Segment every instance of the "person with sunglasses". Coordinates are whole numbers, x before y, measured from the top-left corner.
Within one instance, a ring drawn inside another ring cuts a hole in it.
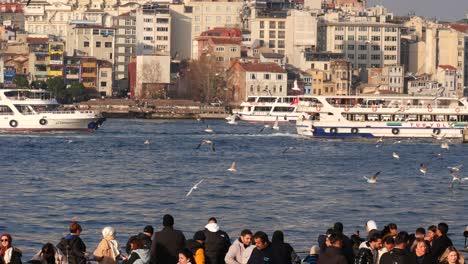
[[[1,237],[1,245],[0,252],[1,262],[4,264],[22,264],[21,258],[22,256],[22,252],[18,248],[12,247],[12,238],[10,234],[4,233]]]

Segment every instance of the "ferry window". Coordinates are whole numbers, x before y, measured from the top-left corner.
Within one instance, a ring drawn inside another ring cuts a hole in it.
[[[258,106],[254,108],[255,111],[264,112],[270,112],[272,107],[270,107]]]
[[[354,121],[364,121],[365,119],[365,115],[355,115],[354,119],[356,120]]]
[[[404,115],[395,115],[394,117],[394,121],[404,121]]]
[[[406,115],[406,116],[405,120],[408,121],[417,121],[418,119],[417,120],[417,115]]]
[[[14,105],[20,113],[25,114],[32,113],[32,112],[29,108],[28,106],[24,105]]]
[[[275,107],[273,110],[273,112],[292,112],[294,111],[294,107]]]
[[[421,120],[422,121],[432,121],[432,115],[422,115]]]
[[[255,102],[256,98],[257,97],[249,97],[247,101],[250,102]]]
[[[381,115],[381,121],[391,121],[391,115]]]
[[[451,121],[457,121],[457,116],[455,115],[450,115],[448,120]]]
[[[276,97],[259,97],[258,102],[274,102],[276,101]]]
[[[0,115],[13,115],[13,112],[10,108],[10,107],[2,105],[0,105]]]
[[[368,114],[367,117],[367,121],[379,121],[379,116],[376,114]]]
[[[440,121],[438,122],[443,121],[444,121],[444,116],[442,115],[436,115],[435,117],[435,121]]]

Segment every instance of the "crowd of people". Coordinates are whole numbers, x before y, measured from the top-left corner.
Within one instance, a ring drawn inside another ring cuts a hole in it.
[[[88,252],[85,244],[80,237],[83,228],[76,222],[72,222],[69,227],[70,233],[61,239],[57,245],[48,242],[27,262],[31,264],[86,264],[91,260],[103,264],[177,264],[307,264],[464,264],[463,255],[455,248],[447,234],[449,225],[442,223],[426,228],[418,227],[413,234],[403,231],[399,231],[397,225],[392,223],[379,230],[375,221],[369,220],[366,224],[366,237],[362,238],[358,232],[349,237],[343,233],[344,226],[338,222],[324,234],[318,236],[317,245],[312,245],[309,255],[302,259],[296,253],[292,246],[284,241],[284,233],[279,230],[274,232],[270,241],[267,234],[262,231],[253,232],[247,229],[241,231],[239,237],[232,242],[227,233],[220,229],[216,218],[211,217],[203,230],[195,232],[192,239],[187,240],[182,231],[174,229],[174,218],[170,215],[164,215],[162,223],[164,227],[156,233],[151,225],[144,227],[143,232],[129,238],[125,248],[125,252],[121,252],[119,245],[115,238],[116,230],[111,227],[103,228],[101,241],[92,253]],[[1,235],[0,264],[22,264],[22,251],[13,246],[13,237],[9,234]]]

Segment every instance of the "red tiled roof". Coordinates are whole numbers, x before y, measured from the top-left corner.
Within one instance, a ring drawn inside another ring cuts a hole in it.
[[[443,69],[446,70],[450,70],[454,71],[458,70],[454,67],[450,65],[439,65],[438,67]]]
[[[228,38],[211,38],[211,41],[216,45],[224,45],[228,44],[235,45],[240,45],[241,43],[242,42],[238,39]]]
[[[465,33],[468,33],[468,24],[450,24],[450,27],[455,30]]]
[[[48,43],[49,39],[47,38],[42,38],[36,37],[38,38],[31,37],[27,37],[27,43],[31,44],[35,44],[44,43],[42,44]]]
[[[230,37],[242,37],[242,34],[240,29],[236,28],[213,28],[213,29],[205,31],[201,33],[201,36],[218,36],[223,37],[221,36]]]
[[[282,73],[286,73],[286,71],[277,64],[275,63],[239,63],[240,67],[244,70],[248,72],[267,72]]]

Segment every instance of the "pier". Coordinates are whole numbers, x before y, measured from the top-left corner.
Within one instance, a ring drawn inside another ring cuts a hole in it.
[[[82,109],[100,111],[104,117],[123,118],[136,118],[159,119],[191,119],[195,118],[214,119],[222,119],[230,115],[230,107],[220,106],[214,106],[194,101],[186,100],[141,100],[119,99],[97,99],[80,103],[76,105],[79,109]]]

